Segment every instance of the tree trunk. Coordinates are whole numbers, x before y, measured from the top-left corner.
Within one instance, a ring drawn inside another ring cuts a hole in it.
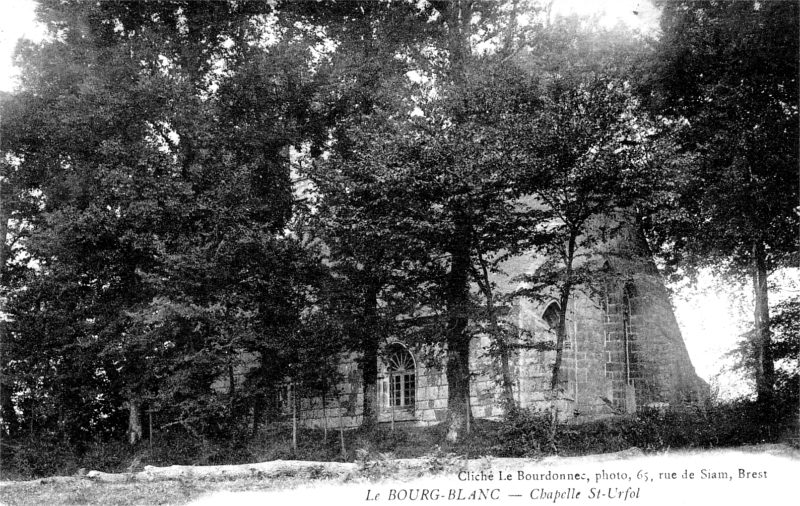
[[[372,284],[366,290],[363,310],[364,324],[361,330],[362,360],[363,408],[362,427],[371,427],[377,424],[379,407],[377,403],[378,351],[379,340],[375,334],[376,328],[377,298],[379,290],[377,284]]]
[[[228,367],[229,391],[229,395],[232,404],[235,394],[235,376],[233,364],[229,362]]]
[[[13,391],[10,379],[4,372],[0,372],[0,418],[7,431],[7,435],[13,435],[17,430],[19,421],[14,408],[12,398]],[[8,361],[7,352],[8,347],[7,342],[6,323],[0,319],[0,371],[6,371],[5,365]]]
[[[291,392],[292,398],[292,449],[295,454],[297,450],[297,441],[298,421],[298,417],[297,413],[298,409],[297,404],[297,396],[296,385],[292,382],[292,388]]]
[[[447,440],[451,442],[458,441],[466,427],[469,407],[466,402],[469,395],[469,340],[465,335],[466,318],[453,317],[448,325],[447,355],[446,362],[446,374],[448,385]]]
[[[448,315],[445,340],[447,348],[446,365],[446,376],[448,385],[447,441],[454,442],[459,439],[466,427],[466,421],[471,415],[466,400],[469,394],[469,355],[470,337],[466,332],[469,310],[469,276],[471,265],[472,228],[466,215],[456,210],[455,227],[453,241],[450,247],[451,264],[448,276],[445,297]],[[469,0],[452,0],[431,2],[441,14],[447,26],[450,67],[450,78],[457,91],[462,89],[466,83],[466,64],[471,52],[470,43],[470,31],[473,2]],[[455,123],[462,123],[464,111],[462,107],[456,107],[452,114]]]
[[[326,400],[327,392],[323,386],[323,390],[321,400],[323,416],[323,441],[327,443],[328,431],[328,419],[327,404]]]
[[[128,443],[131,445],[135,445],[143,438],[143,429],[141,415],[141,407],[142,403],[140,399],[132,395],[126,404],[129,412],[128,425],[128,429],[127,433],[128,437]]]
[[[265,409],[265,402],[263,393],[259,393],[253,396],[253,409],[252,430],[251,435],[255,437],[258,433],[260,425]]]
[[[565,380],[562,369],[564,344],[566,340],[566,319],[567,307],[571,290],[571,286],[565,286],[562,291],[559,301],[559,319],[556,331],[557,338],[556,345],[556,353],[551,380],[551,389],[556,390],[563,386]]]
[[[339,414],[338,418],[339,424],[340,448],[341,457],[343,461],[346,461],[347,455],[344,437],[343,430],[342,411],[343,410],[339,409]]]
[[[148,430],[149,446],[149,450],[152,455],[153,443],[153,423],[152,410],[152,406],[148,406]]]
[[[503,401],[505,405],[505,413],[516,412],[517,406],[514,398],[513,387],[513,380],[510,368],[510,358],[509,345],[504,336],[500,336],[498,343],[501,362],[502,390]]]
[[[451,253],[451,265],[447,280],[446,293],[448,320],[446,331],[446,374],[448,389],[447,440],[451,442],[457,441],[465,429],[467,417],[471,416],[466,400],[469,395],[469,355],[470,337],[466,330],[468,322],[469,302],[469,273],[471,265],[470,252],[471,230],[466,220],[460,219],[456,221],[455,239]]]
[[[754,311],[754,335],[757,355],[756,368],[756,382],[758,402],[767,408],[772,403],[774,392],[774,365],[771,348],[771,334],[768,295],[766,255],[764,245],[760,240],[753,244],[753,285],[755,306]]]
[[[561,370],[563,355],[564,343],[566,339],[566,316],[572,287],[573,263],[576,248],[577,232],[571,232],[567,244],[567,248],[563,257],[565,264],[565,280],[560,290],[559,311],[559,320],[556,331],[557,336],[556,347],[556,353],[551,380],[551,389],[556,390],[563,382]]]
[[[10,379],[5,373],[6,369],[6,364],[9,360],[8,355],[9,346],[6,323],[4,319],[3,294],[0,292],[0,418],[10,434],[15,433],[18,423],[16,413],[13,406],[12,397],[13,392]],[[6,246],[9,216],[8,208],[3,191],[2,180],[0,180],[0,287],[4,287],[4,277],[6,262]]]
[[[502,398],[505,410],[507,414],[515,411],[517,406],[514,398],[513,389],[513,380],[510,368],[510,347],[507,339],[499,325],[494,300],[492,289],[490,282],[487,263],[481,254],[477,257],[480,263],[482,280],[479,284],[486,300],[486,307],[489,320],[490,335],[496,345],[501,364]]]
[[[462,86],[466,76],[465,68],[467,59],[471,52],[470,45],[470,23],[472,19],[472,0],[451,0],[444,2],[437,2],[437,6],[446,21],[448,29],[448,45],[451,68],[450,73],[456,86]]]

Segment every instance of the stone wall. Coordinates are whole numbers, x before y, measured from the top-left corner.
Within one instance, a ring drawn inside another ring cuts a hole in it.
[[[414,409],[390,408],[388,400],[388,379],[385,373],[379,377],[378,399],[380,408],[378,421],[385,424],[398,424],[429,425],[439,423],[445,419],[447,412],[448,387],[444,370],[438,366],[426,364],[425,351],[411,350],[418,363],[415,371],[416,389]],[[302,392],[298,392],[299,400],[298,420],[305,426],[338,428],[340,421],[343,427],[355,427],[361,423],[363,400],[361,373],[357,361],[351,358],[342,360],[340,371],[347,379],[336,386],[338,394],[327,397],[323,411],[322,400],[319,396],[304,396]],[[517,381],[514,387],[515,398],[521,407],[538,410],[557,409],[560,419],[571,419],[573,401],[568,395],[551,393],[549,387],[554,352],[525,351],[515,355],[512,372]],[[470,386],[470,406],[473,417],[499,419],[504,413],[501,402],[500,376],[494,360],[489,355],[489,339],[485,336],[480,336],[472,340],[470,362],[473,379]],[[291,393],[286,398],[284,414],[287,420],[291,415]]]
[[[707,386],[696,376],[664,291],[644,283],[640,279],[630,297],[625,296],[625,286],[617,286],[601,301],[579,294],[572,301],[567,322],[568,334],[563,355],[561,391],[553,392],[550,387],[555,352],[521,349],[512,356],[512,374],[515,379],[514,395],[519,407],[537,410],[554,409],[562,420],[587,419],[629,412],[652,404],[695,402],[707,396]],[[416,387],[414,409],[388,408],[388,379],[385,371],[379,380],[379,422],[386,423],[428,425],[443,421],[446,415],[448,389],[444,370],[434,365],[428,365],[424,351],[411,349],[417,364],[415,372]],[[305,425],[337,427],[340,421],[345,428],[360,425],[363,400],[361,371],[353,358],[341,361],[340,371],[345,380],[336,387],[338,394],[326,399],[326,410],[322,411],[322,400],[318,397],[301,397],[299,418]],[[489,341],[485,335],[474,338],[471,349],[471,369],[473,373],[470,401],[472,413],[475,417],[496,419],[502,416],[499,369],[488,353]],[[542,306],[522,304],[517,313],[522,327],[540,340],[555,339],[541,317]]]
[[[650,405],[678,404],[702,400],[708,393],[708,387],[695,373],[684,344],[665,288],[639,228],[624,224],[633,222],[620,216],[613,218],[617,231],[597,248],[597,253],[606,263],[593,286],[576,287],[568,309],[567,333],[560,377],[560,388],[554,391],[550,388],[555,352],[520,346],[511,357],[514,394],[518,407],[536,410],[554,410],[561,420],[580,420],[631,412]],[[448,388],[444,372],[425,351],[411,349],[417,368],[414,408],[389,408],[388,376],[384,366],[379,384],[379,422],[425,425],[441,422],[446,416]],[[328,399],[324,412],[320,398],[302,398],[299,417],[304,424],[353,427],[360,423],[363,398],[361,373],[353,357],[341,360],[340,371],[345,379],[337,388],[337,394]],[[472,374],[470,405],[474,417],[499,418],[503,413],[500,397],[500,370],[488,352],[489,338],[478,334],[471,343],[470,364]],[[520,344],[555,342],[555,333],[543,316],[549,301],[540,302],[519,299],[509,316],[520,331]],[[537,264],[537,259],[523,256],[508,262],[496,280],[500,290],[511,290],[518,276]],[[600,229],[611,228],[607,217],[594,224]]]

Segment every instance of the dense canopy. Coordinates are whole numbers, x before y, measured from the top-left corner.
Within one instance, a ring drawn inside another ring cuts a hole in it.
[[[490,334],[506,402],[513,408],[514,398],[507,368],[515,333],[502,316],[513,299],[551,294],[559,309],[551,388],[558,389],[568,301],[604,270],[603,262],[580,259],[582,250],[599,241],[592,219],[621,212],[646,233],[656,254],[680,273],[711,264],[752,279],[755,298],[753,343],[759,398],[772,401],[775,387],[768,276],[797,260],[798,136],[797,6],[796,2],[714,1],[663,2],[661,36],[654,40],[621,27],[609,29],[585,19],[557,17],[538,1],[144,1],[140,2],[39,0],[37,12],[49,35],[42,43],[21,42],[17,51],[22,80],[16,92],[2,96],[0,220],[2,298],[0,402],[1,431],[14,441],[38,435],[78,445],[99,440],[141,441],[151,423],[202,438],[235,438],[257,433],[287,409],[287,391],[313,393],[325,399],[337,383],[337,356],[357,356],[362,367],[364,425],[376,423],[377,359],[391,335],[439,350],[449,383],[447,437],[456,441],[469,425],[469,344],[479,332]],[[533,252],[544,259],[519,292],[505,292],[491,278],[505,259]],[[779,357],[796,361],[796,328],[780,317]]]

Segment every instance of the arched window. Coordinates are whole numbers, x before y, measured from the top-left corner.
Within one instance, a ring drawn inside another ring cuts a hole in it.
[[[416,381],[415,374],[415,365],[414,360],[410,352],[402,345],[396,343],[389,346],[387,350],[386,368],[389,381],[389,394],[388,398],[390,407],[395,407],[413,409],[415,404]]]
[[[543,314],[542,318],[545,322],[550,330],[556,332],[558,327],[560,307],[557,302],[553,302],[548,305]]]
[[[551,331],[554,337],[557,336],[558,327],[560,316],[560,305],[556,302],[551,302],[547,307],[542,315],[542,318],[546,324],[549,331]],[[568,336],[565,336],[564,349],[571,349],[571,344]]]

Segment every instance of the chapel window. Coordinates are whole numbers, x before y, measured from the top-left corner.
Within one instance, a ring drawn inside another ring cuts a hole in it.
[[[551,302],[547,307],[542,316],[542,318],[547,326],[548,330],[553,333],[554,339],[557,335],[558,326],[560,315],[560,305],[556,302]],[[571,342],[569,336],[565,336],[564,349],[571,349]]]
[[[403,407],[413,409],[415,402],[416,383],[414,359],[409,351],[403,346],[399,344],[394,344],[389,347],[386,363],[389,380],[389,394],[388,398],[390,407]]]

